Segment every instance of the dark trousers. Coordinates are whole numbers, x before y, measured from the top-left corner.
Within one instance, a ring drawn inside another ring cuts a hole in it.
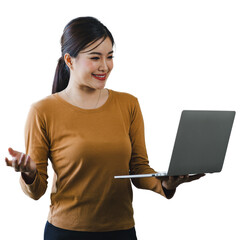
[[[62,229],[54,226],[47,221],[46,225],[45,226],[44,236],[44,240],[137,240],[135,229],[136,228],[132,228],[127,230],[123,230],[106,232],[90,232],[74,231]]]

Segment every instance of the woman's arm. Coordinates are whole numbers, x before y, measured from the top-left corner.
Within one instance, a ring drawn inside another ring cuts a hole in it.
[[[138,103],[137,98],[132,113],[132,120],[130,130],[130,137],[132,144],[132,155],[130,163],[130,174],[156,173],[156,171],[149,166],[149,163],[145,144],[144,127],[144,123],[139,103]],[[170,199],[174,196],[177,187],[181,184],[186,182],[190,182],[201,178],[205,174],[196,174],[198,175],[191,176],[185,175],[187,176],[165,177],[161,177],[153,178],[155,177],[145,178],[133,178],[132,181],[137,188],[148,189],[153,191],[159,193],[168,199]]]
[[[131,121],[129,133],[130,138],[132,146],[132,153],[130,162],[129,166],[130,174],[139,174],[156,173],[156,171],[149,166],[149,162],[145,142],[144,127],[144,123],[139,103],[136,97],[134,100],[132,107],[131,114]],[[167,198],[162,186],[161,180],[153,177],[148,178],[133,178],[132,183],[138,188],[151,190],[162,195]]]
[[[47,186],[47,184],[46,177],[44,177],[45,173],[41,176],[37,170],[37,166],[35,162],[32,160],[30,156],[25,154],[21,152],[16,151],[11,148],[8,149],[10,155],[12,156],[12,161],[5,157],[6,165],[13,168],[17,172],[21,172],[20,184],[25,194],[36,200],[37,200],[45,193]]]
[[[8,166],[12,166],[15,170],[21,172],[20,184],[24,193],[33,199],[38,200],[45,192],[47,188],[47,177],[48,179],[47,171],[48,159],[49,155],[50,143],[47,130],[46,123],[46,118],[44,114],[44,109],[39,111],[36,105],[32,105],[28,114],[27,120],[25,126],[25,140],[26,154],[19,152],[12,150],[14,149],[9,148],[9,152],[13,159],[9,161],[6,157],[6,162]]]

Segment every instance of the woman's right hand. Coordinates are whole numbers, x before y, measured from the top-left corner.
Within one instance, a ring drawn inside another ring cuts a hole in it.
[[[36,164],[30,157],[30,156],[25,154],[21,152],[16,151],[11,148],[8,149],[10,155],[13,157],[12,160],[9,160],[6,156],[5,161],[7,166],[12,167],[13,167],[16,172],[21,172],[25,174],[28,177],[32,179],[34,179],[36,174]]]

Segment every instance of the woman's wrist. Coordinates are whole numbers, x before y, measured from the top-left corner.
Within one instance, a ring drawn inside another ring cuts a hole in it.
[[[162,185],[162,187],[167,199],[171,199],[174,195],[176,191],[176,188],[174,189],[169,190]]]
[[[24,172],[20,173],[22,174],[22,177],[26,184],[30,184],[29,185],[33,183],[35,179],[36,175],[36,170],[33,172]]]

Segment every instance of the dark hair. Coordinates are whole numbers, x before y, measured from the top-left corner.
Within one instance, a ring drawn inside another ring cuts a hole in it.
[[[64,90],[67,86],[69,81],[70,75],[70,71],[64,60],[64,56],[67,52],[73,58],[77,57],[78,53],[91,45],[97,41],[103,38],[103,42],[108,36],[114,46],[114,40],[112,35],[110,31],[100,21],[95,18],[91,17],[80,17],[70,21],[65,27],[61,39],[61,48],[62,56],[59,58],[55,73],[52,89],[52,94]]]

